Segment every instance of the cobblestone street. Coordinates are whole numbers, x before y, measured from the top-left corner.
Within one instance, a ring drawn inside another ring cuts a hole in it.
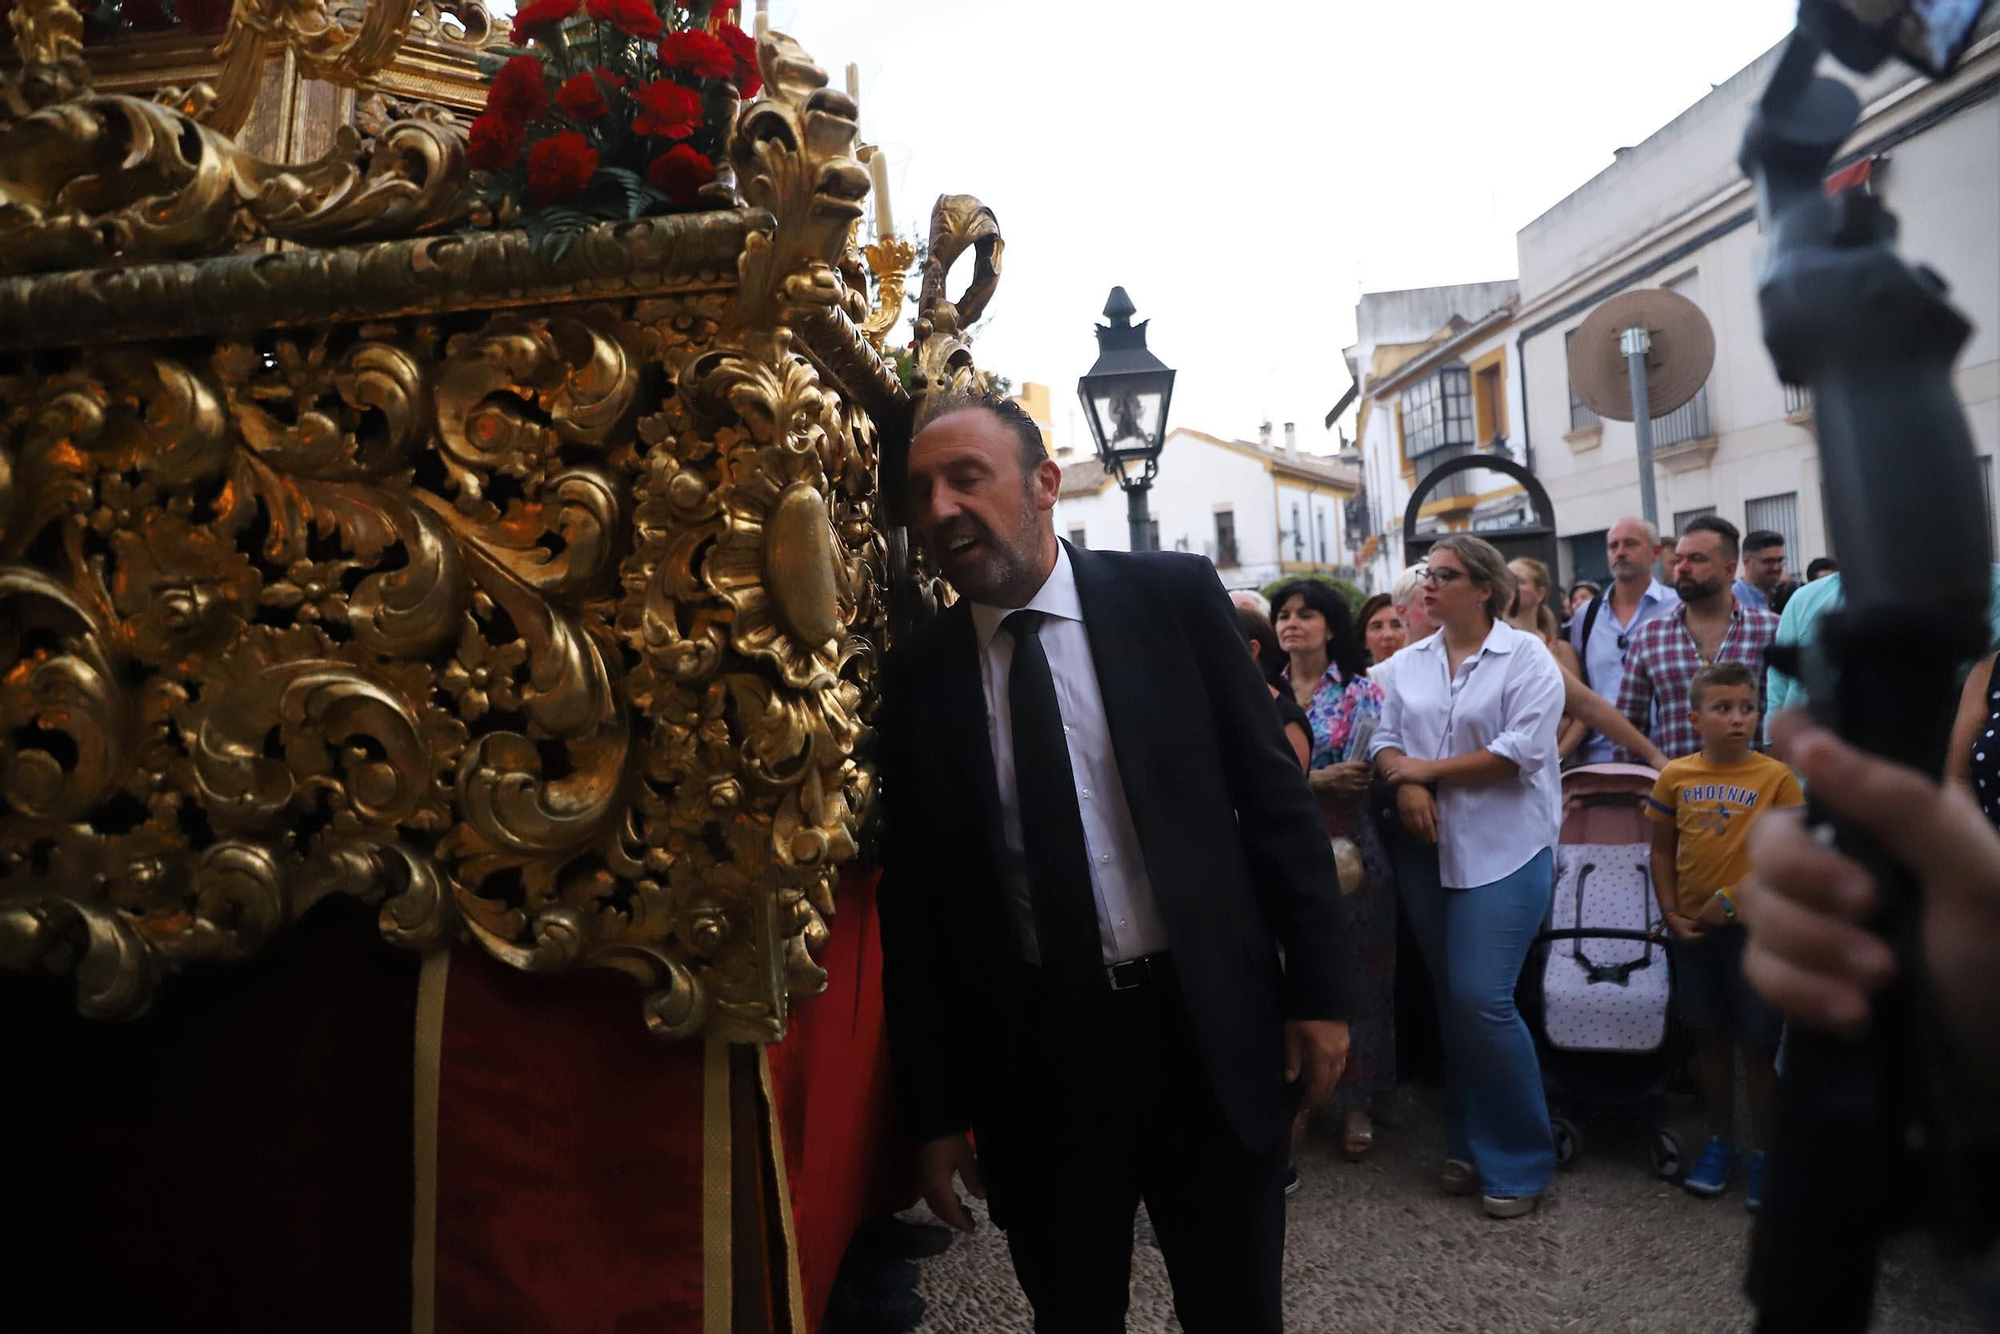
[[[1750,1222],[1738,1191],[1709,1202],[1651,1178],[1642,1137],[1609,1121],[1585,1122],[1585,1149],[1537,1214],[1511,1223],[1487,1220],[1472,1200],[1442,1196],[1434,1181],[1441,1138],[1437,1095],[1405,1089],[1379,1114],[1377,1154],[1362,1166],[1342,1161],[1332,1120],[1318,1125],[1297,1159],[1305,1187],[1292,1199],[1287,1261],[1287,1328],[1294,1334],[1374,1334],[1378,1331],[1621,1334],[1748,1331],[1751,1317],[1739,1286]],[[922,1267],[921,1292],[930,1306],[922,1334],[1026,1334],[1031,1324],[1008,1261],[1003,1237],[982,1219],[981,1231]],[[1970,1334],[1974,1327],[1957,1318],[1940,1269],[1902,1238],[1885,1270],[1875,1326],[1883,1334]],[[1175,1331],[1165,1269],[1141,1219],[1129,1329],[1135,1334]],[[1693,1145],[1696,1127],[1681,1118],[1684,1142]]]

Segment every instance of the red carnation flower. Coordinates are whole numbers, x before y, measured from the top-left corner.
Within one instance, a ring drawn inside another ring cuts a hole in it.
[[[538,141],[529,151],[527,203],[538,206],[571,198],[583,192],[598,167],[599,154],[579,131],[567,130]]]
[[[659,80],[640,88],[636,96],[640,110],[632,125],[634,133],[678,139],[684,139],[694,134],[701,124],[702,104],[700,97],[693,91],[669,80]]]
[[[232,0],[177,0],[177,14],[184,25],[197,32],[218,32],[226,26],[233,7]]]
[[[687,30],[668,35],[660,44],[661,59],[669,66],[700,78],[728,78],[736,73],[737,61],[734,52],[719,38],[700,30]]]
[[[496,74],[490,87],[486,105],[486,110],[517,123],[542,116],[547,111],[548,95],[544,79],[545,69],[540,59],[531,55],[521,55],[510,58]]]
[[[549,40],[562,23],[575,16],[580,6],[580,0],[534,0],[517,11],[511,31],[511,40],[516,46],[525,45],[530,39]]]
[[[717,36],[730,50],[736,61],[735,81],[741,98],[748,100],[756,96],[761,88],[761,77],[757,60],[755,39],[734,24],[723,24],[717,30]]]
[[[701,187],[714,180],[717,171],[710,159],[687,144],[679,144],[655,159],[648,168],[648,180],[665,194],[677,205],[685,207],[694,203]]]
[[[633,37],[650,40],[658,39],[664,29],[659,15],[649,0],[585,0],[586,12],[592,19],[608,23],[621,32]]]
[[[595,73],[587,72],[574,76],[560,85],[554,95],[554,104],[566,115],[575,120],[593,120],[607,115],[610,108],[604,92],[604,86],[621,86],[623,81],[600,67]]]
[[[512,168],[519,159],[525,138],[525,127],[494,112],[488,112],[473,120],[468,136],[467,163],[475,169],[504,170]]]

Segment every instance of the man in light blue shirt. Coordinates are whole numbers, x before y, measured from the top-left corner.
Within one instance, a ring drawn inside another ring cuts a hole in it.
[[[1623,680],[1625,658],[1631,635],[1650,620],[1672,613],[1681,601],[1673,589],[1659,582],[1652,573],[1663,548],[1656,527],[1639,518],[1622,518],[1607,532],[1607,554],[1613,581],[1609,590],[1579,612],[1572,621],[1571,639],[1592,690],[1616,705]],[[1585,744],[1580,754],[1585,763],[1604,763],[1613,760],[1613,744],[1595,733]]]
[[[1818,623],[1826,612],[1840,605],[1843,601],[1841,575],[1837,572],[1800,587],[1786,603],[1774,641],[1774,647],[1811,645],[1818,639]],[[1767,671],[1767,710],[1764,721],[1767,737],[1770,719],[1787,708],[1804,706],[1808,702],[1802,681],[1770,667]],[[2000,648],[2000,566],[1995,566],[1992,575],[1992,590],[1987,610],[1994,645]]]
[[[1770,530],[1755,530],[1744,536],[1741,545],[1742,576],[1735,581],[1733,591],[1738,604],[1762,610],[1771,610],[1770,600],[1783,582],[1787,552],[1784,535]]]

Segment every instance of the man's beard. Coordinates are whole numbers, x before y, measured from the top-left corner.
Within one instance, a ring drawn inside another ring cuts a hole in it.
[[[1613,560],[1610,566],[1614,581],[1627,581],[1643,576],[1651,566],[1636,561],[1622,560]]]
[[[1714,597],[1724,589],[1726,583],[1722,580],[1702,581],[1687,578],[1676,579],[1675,590],[1683,602],[1698,602]]]
[[[996,604],[1029,597],[1033,595],[1040,535],[1031,512],[1021,530],[1006,540],[982,522],[964,514],[937,529],[933,535],[934,555],[959,593],[976,601]],[[952,542],[967,536],[979,543],[961,559],[953,559],[948,553]]]

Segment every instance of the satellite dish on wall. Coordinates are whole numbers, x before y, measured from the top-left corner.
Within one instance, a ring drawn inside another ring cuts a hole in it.
[[[1623,292],[1600,305],[1578,328],[1569,345],[1569,376],[1576,397],[1601,417],[1623,422],[1633,420],[1631,383],[1620,339],[1625,330],[1640,325],[1648,331],[1651,346],[1646,358],[1648,411],[1652,418],[1662,417],[1690,401],[1705,383],[1713,367],[1716,346],[1712,328],[1697,304],[1664,288]]]

